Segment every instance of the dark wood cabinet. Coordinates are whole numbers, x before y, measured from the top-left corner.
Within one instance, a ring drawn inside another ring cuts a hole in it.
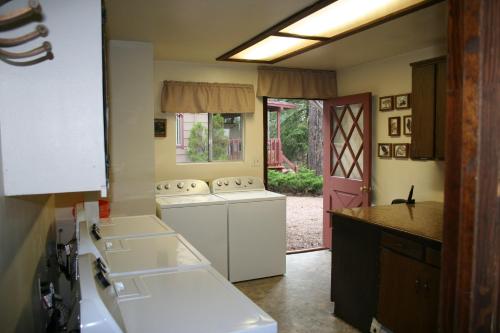
[[[439,269],[385,248],[381,249],[381,259],[379,293],[379,299],[377,317],[380,323],[395,333],[406,333],[437,332],[437,326],[439,287]]]
[[[446,57],[440,57],[410,64],[412,67],[412,129],[411,158],[427,160],[432,159],[444,159],[444,141],[446,102]]]

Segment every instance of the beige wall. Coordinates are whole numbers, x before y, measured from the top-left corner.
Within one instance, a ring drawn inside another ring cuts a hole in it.
[[[110,195],[112,215],[124,215],[154,214],[155,210],[154,189],[153,101],[153,47],[151,43],[146,43],[112,40],[109,45],[110,109],[110,158],[111,162],[110,179]]]
[[[263,176],[262,164],[263,154],[263,135],[262,100],[256,97],[256,113],[244,115],[244,160],[237,162],[218,162],[187,164],[177,164],[175,156],[176,151],[175,140],[175,114],[164,114],[160,112],[160,94],[163,80],[230,83],[253,84],[256,89],[257,73],[255,66],[237,65],[233,64],[229,65],[220,64],[212,65],[165,61],[155,61],[155,83],[154,87],[155,95],[155,117],[167,119],[167,138],[155,138],[156,176],[156,180],[191,178],[206,180],[211,180],[218,177],[244,175]]]
[[[415,193],[414,198],[418,201],[428,200],[443,201],[444,167],[444,162],[383,159],[377,158],[377,143],[409,143],[411,138],[404,136],[394,138],[388,137],[388,117],[411,115],[411,110],[384,112],[378,112],[378,97],[383,96],[401,94],[411,92],[411,68],[409,64],[413,62],[443,55],[446,53],[446,48],[442,46],[436,46],[405,54],[340,70],[337,73],[339,96],[368,92],[373,93],[372,152],[373,159],[372,172],[373,204],[389,204],[393,198],[406,198],[411,184],[415,185]]]
[[[54,211],[54,196],[45,195],[9,197],[4,197],[3,184],[2,164],[0,160],[0,319],[1,331],[6,333],[13,332],[41,332],[45,321],[41,311],[38,283],[39,279],[46,281],[50,276],[46,265],[47,259],[47,245],[55,246]]]

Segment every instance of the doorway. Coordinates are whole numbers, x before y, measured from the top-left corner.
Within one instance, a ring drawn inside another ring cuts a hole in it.
[[[267,154],[266,172],[268,189],[272,191],[287,195],[287,252],[292,253],[323,249],[323,132],[322,128],[323,104],[322,100],[290,99],[271,99],[267,99],[267,140],[265,150]]]

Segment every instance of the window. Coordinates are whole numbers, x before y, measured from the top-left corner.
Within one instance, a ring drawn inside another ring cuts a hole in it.
[[[239,160],[243,160],[243,118],[242,114],[224,114],[192,113],[185,113],[181,114],[176,114],[177,123],[176,152],[176,163],[188,163]],[[180,146],[179,142],[184,142]]]

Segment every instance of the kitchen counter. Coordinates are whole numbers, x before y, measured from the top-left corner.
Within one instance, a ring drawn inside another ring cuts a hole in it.
[[[378,206],[353,208],[346,208],[329,211],[332,215],[332,219],[335,220],[335,216],[341,216],[361,222],[371,224],[382,228],[396,231],[433,241],[442,242],[443,236],[443,232],[442,228],[443,222],[443,203],[429,201],[425,202],[420,202],[410,205],[402,204]]]

